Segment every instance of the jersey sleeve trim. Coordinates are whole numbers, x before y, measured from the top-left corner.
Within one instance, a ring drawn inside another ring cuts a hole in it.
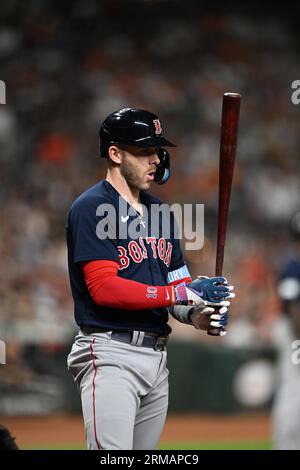
[[[188,279],[191,280],[191,276],[186,265],[185,265],[168,273],[168,284],[172,284],[175,282],[184,280]]]

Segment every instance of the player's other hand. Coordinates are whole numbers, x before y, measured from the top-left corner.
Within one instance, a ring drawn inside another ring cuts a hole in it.
[[[197,307],[193,308],[189,315],[191,323],[195,328],[206,331],[212,328],[216,328],[220,329],[220,336],[226,336],[226,326],[228,322],[228,308],[225,306],[216,309],[207,306],[205,309],[202,307]]]
[[[235,298],[234,287],[229,285],[225,277],[214,277],[210,278],[202,276],[198,276],[198,278],[187,284],[183,282],[175,287],[175,295],[176,299],[175,303],[180,305],[201,305],[203,300],[222,307],[229,307],[230,303],[229,299]]]

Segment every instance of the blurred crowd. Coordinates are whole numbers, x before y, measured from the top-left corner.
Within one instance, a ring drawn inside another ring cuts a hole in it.
[[[2,263],[0,285],[0,337],[13,338],[21,344],[65,344],[76,331],[66,263],[65,222],[69,206],[80,193],[105,175],[105,163],[98,158],[98,129],[103,118],[112,111],[124,107],[137,107],[151,110],[160,116],[166,136],[178,145],[172,152],[171,178],[164,187],[151,187],[155,194],[170,203],[205,203],[205,245],[200,252],[186,251],[186,260],[192,274],[213,274],[216,236],[219,138],[222,95],[227,91],[242,93],[239,140],[227,240],[224,271],[236,288],[237,298],[232,308],[231,334],[226,337],[229,344],[254,346],[269,342],[269,326],[279,312],[276,290],[277,270],[289,250],[288,222],[294,211],[299,209],[299,160],[300,109],[291,102],[291,83],[300,76],[299,53],[299,35],[288,22],[275,18],[255,16],[251,18],[202,9],[200,2],[188,1],[184,12],[180,1],[100,1],[95,0],[66,2],[1,0],[0,39],[1,80],[6,82],[8,104],[0,106],[0,250]],[[188,339],[206,339],[205,335],[171,321],[175,336]]]

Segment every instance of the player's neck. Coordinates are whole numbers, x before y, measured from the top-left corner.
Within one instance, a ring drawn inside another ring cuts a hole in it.
[[[140,201],[140,191],[137,189],[131,188],[128,184],[125,178],[121,177],[118,175],[114,175],[108,170],[106,177],[106,179],[119,193],[128,203],[134,207],[139,205]]]

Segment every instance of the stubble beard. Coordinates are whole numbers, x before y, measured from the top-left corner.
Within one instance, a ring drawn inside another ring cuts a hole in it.
[[[149,182],[144,182],[143,180],[143,176],[140,176],[137,172],[135,168],[126,162],[126,163],[121,164],[121,168],[120,168],[122,176],[124,177],[128,185],[131,189],[135,191],[148,190],[150,186]]]

